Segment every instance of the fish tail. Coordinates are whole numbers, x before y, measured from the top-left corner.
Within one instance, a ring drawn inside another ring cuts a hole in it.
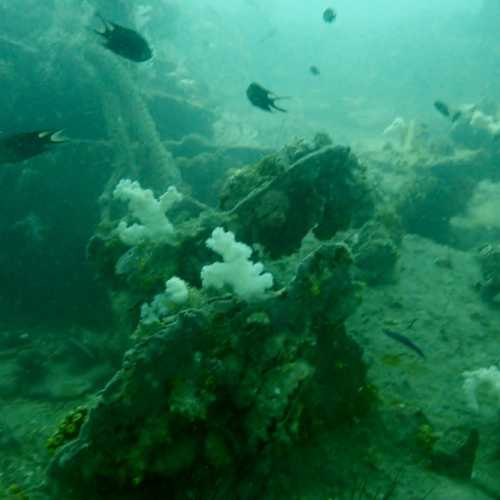
[[[103,36],[106,35],[102,32],[98,30],[93,28],[87,28],[89,27],[85,28],[90,32],[97,35]]]
[[[96,34],[103,37],[106,37],[106,33],[109,29],[109,22],[101,15],[99,11],[95,11],[94,16],[95,16],[100,19],[103,25],[105,32],[97,30],[99,29],[91,28],[87,27],[86,29],[94,34]]]
[[[107,31],[112,29],[112,23],[105,18],[99,11],[95,11],[95,16],[99,18],[101,21],[103,25],[105,30]],[[103,34],[99,32],[97,32],[100,34]]]
[[[64,135],[64,129],[59,129],[50,133],[50,141],[54,143],[59,143],[66,142],[70,139]]]
[[[292,97],[290,96],[277,96],[272,98],[272,106],[273,108],[282,112],[286,112],[288,111],[284,109],[277,106],[276,106],[275,102],[279,100],[283,100],[292,99]]]
[[[49,130],[44,130],[37,132],[37,137],[44,142],[51,143],[60,143],[65,142],[69,139],[63,135],[64,129],[51,129]]]
[[[273,108],[279,111],[287,113],[286,112],[288,111],[284,109],[277,106],[274,102],[274,100],[271,105]]]

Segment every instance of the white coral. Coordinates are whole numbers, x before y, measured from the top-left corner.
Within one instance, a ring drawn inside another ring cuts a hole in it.
[[[484,113],[476,109],[472,114],[470,122],[471,125],[476,128],[487,131],[491,136],[496,136],[500,135],[500,122],[495,120],[492,116],[484,114]]]
[[[134,223],[129,225],[124,221],[120,222],[117,229],[117,233],[122,241],[128,245],[136,245],[145,241],[150,241],[162,243],[170,242],[174,233],[173,226],[167,217],[166,212],[178,201],[182,199],[182,195],[177,190],[174,186],[170,186],[166,192],[157,200],[150,189],[143,189],[137,181],[132,181],[129,179],[122,179],[118,184],[113,192],[114,198],[128,202],[128,207],[132,214],[142,224]]]
[[[496,411],[500,410],[500,371],[495,365],[488,368],[480,368],[476,370],[464,372],[463,375],[465,379],[463,387],[467,403],[470,408],[475,411],[485,410],[489,407]]]
[[[263,273],[263,263],[253,263],[249,260],[253,250],[248,246],[235,240],[235,235],[231,231],[226,232],[222,227],[218,227],[213,230],[212,235],[206,242],[206,246],[222,256],[224,262],[218,262],[204,266],[201,271],[201,278],[203,287],[221,289],[229,285],[236,295],[247,301],[252,301],[265,298],[267,292],[273,285],[273,276],[269,273]]]
[[[178,277],[175,276],[166,281],[165,286],[165,291],[156,295],[155,296],[150,304],[146,303],[141,306],[141,319],[144,324],[150,324],[158,321],[170,312],[174,310],[175,306],[181,305],[187,302],[189,295],[188,287],[185,281]]]
[[[396,134],[400,136],[405,134],[408,128],[408,126],[404,118],[400,117],[396,117],[391,124],[386,127],[383,132],[383,135],[387,135]]]

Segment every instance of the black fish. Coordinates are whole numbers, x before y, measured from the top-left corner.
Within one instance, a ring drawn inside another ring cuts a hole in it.
[[[282,112],[286,112],[286,110],[276,106],[275,101],[279,99],[283,99],[286,97],[276,97],[278,96],[271,97],[275,94],[254,82],[249,85],[246,91],[246,94],[251,104],[263,110],[271,112],[273,108],[274,109]]]
[[[442,101],[438,100],[434,102],[434,106],[437,111],[444,116],[451,119],[452,123],[453,123],[461,116],[461,112],[458,110],[451,110],[447,104]]]
[[[311,66],[310,66],[309,70],[312,75],[316,76],[320,75],[320,71],[318,67],[314,65],[313,65]]]
[[[327,8],[323,13],[323,18],[324,22],[329,23],[335,22],[337,15],[336,11],[332,8]]]
[[[103,38],[103,46],[118,55],[135,62],[143,62],[152,58],[152,50],[144,37],[134,30],[124,27],[116,23],[107,20],[99,14],[97,14],[103,23],[105,31],[103,32],[92,30]]]
[[[50,130],[43,130],[11,134],[3,138],[0,137],[0,164],[20,162],[32,157],[42,154],[52,146],[67,141],[61,134],[63,129],[52,129]]]
[[[414,351],[423,358],[426,358],[423,352],[412,340],[405,336],[401,334],[384,328],[383,332],[389,337],[401,343]]]

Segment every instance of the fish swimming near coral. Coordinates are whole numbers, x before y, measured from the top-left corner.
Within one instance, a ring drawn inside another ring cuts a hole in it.
[[[44,153],[52,147],[68,140],[62,136],[62,129],[50,129],[48,130],[43,130],[11,134],[4,137],[0,137],[0,164],[13,163],[21,162],[25,160]]]
[[[135,62],[144,62],[152,58],[153,52],[146,39],[136,31],[122,26],[116,23],[109,21],[98,13],[97,15],[101,20],[104,26],[104,31],[92,30],[97,34],[102,37],[102,45],[107,49],[122,57]]]
[[[248,98],[252,105],[266,111],[270,112],[274,109],[283,112],[288,112],[284,109],[276,106],[275,101],[281,99],[286,99],[286,97],[281,97],[275,96],[273,92],[266,89],[257,83],[253,82],[249,86],[246,91],[247,98]]]
[[[410,349],[416,352],[420,357],[425,358],[425,356],[422,350],[410,339],[404,335],[394,331],[386,329],[382,331],[389,337],[401,343]]]
[[[462,114],[460,110],[455,110],[451,109],[445,102],[438,100],[434,102],[434,106],[437,111],[444,116],[450,119],[453,123],[460,118],[461,114]]]

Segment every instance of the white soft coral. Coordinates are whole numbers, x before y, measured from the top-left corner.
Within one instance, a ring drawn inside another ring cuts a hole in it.
[[[267,292],[273,285],[273,276],[269,273],[263,273],[263,263],[254,263],[249,260],[253,250],[246,245],[236,241],[233,233],[224,231],[220,226],[213,230],[211,237],[206,242],[206,246],[222,256],[224,262],[218,262],[204,266],[201,271],[201,278],[203,287],[221,289],[226,286],[230,286],[236,295],[247,301],[252,301],[265,298]]]
[[[478,110],[475,110],[472,115],[470,122],[471,126],[487,131],[491,135],[495,137],[500,136],[500,121],[495,120],[492,116],[485,114]]]
[[[128,245],[136,245],[145,241],[151,241],[161,243],[166,243],[171,241],[174,233],[174,227],[167,217],[166,212],[178,201],[182,199],[182,195],[177,190],[174,186],[170,186],[166,192],[157,200],[150,189],[143,189],[137,181],[132,181],[129,179],[122,179],[113,191],[114,198],[128,202],[128,206],[133,215],[142,224],[134,223],[130,225],[123,221],[120,222],[117,229],[117,234],[124,243]]]
[[[189,290],[186,282],[178,277],[174,276],[165,282],[165,288],[164,292],[160,293],[155,296],[150,304],[146,303],[141,306],[141,319],[144,324],[150,324],[158,321],[163,317],[188,301],[189,295]]]
[[[500,370],[495,366],[491,366],[487,368],[480,368],[476,370],[464,372],[464,382],[463,387],[467,403],[470,408],[478,413],[481,409],[484,413],[497,412],[500,410]]]

